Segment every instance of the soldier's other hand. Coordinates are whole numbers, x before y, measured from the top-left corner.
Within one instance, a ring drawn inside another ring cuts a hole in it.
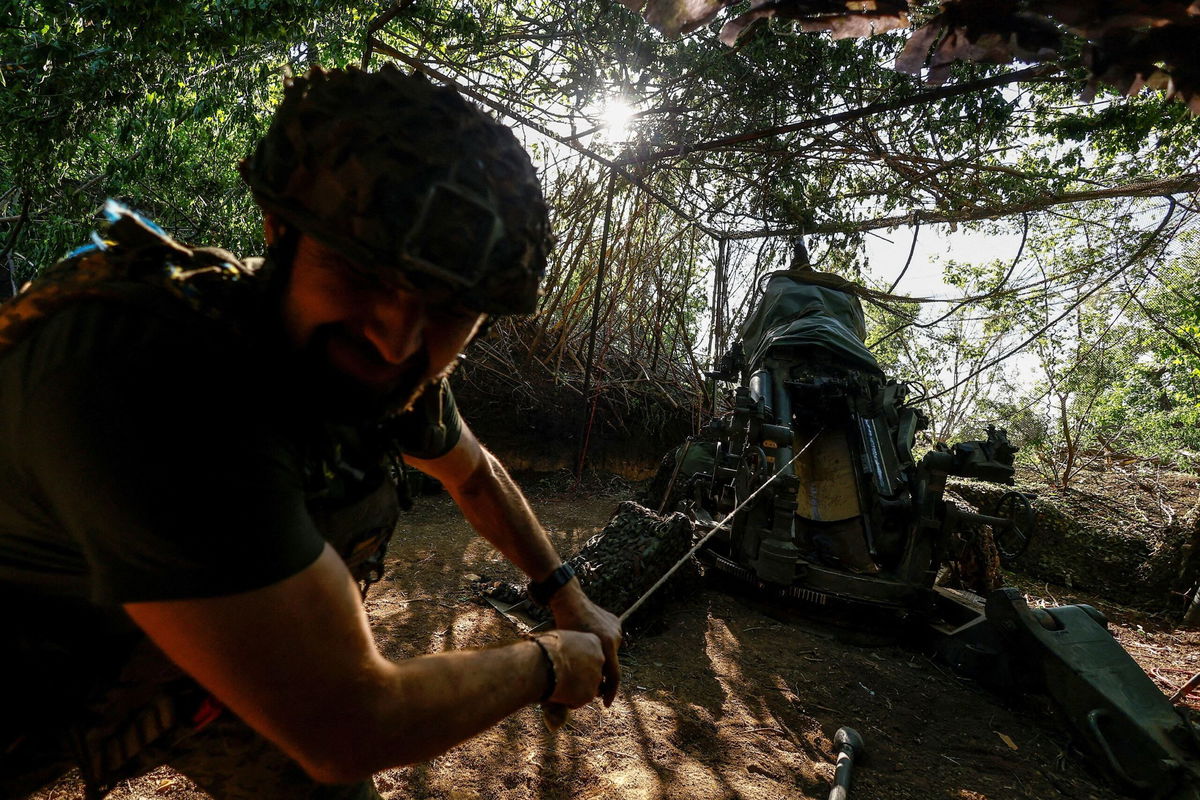
[[[605,707],[610,706],[614,699],[620,683],[620,665],[618,655],[622,642],[621,623],[615,615],[592,602],[584,593],[576,578],[569,583],[552,598],[550,605],[557,628],[564,630],[583,631],[595,634],[599,639],[604,654],[603,683],[602,688]]]
[[[554,664],[556,684],[548,702],[560,704],[569,708],[577,708],[586,704],[596,697],[602,674],[604,655],[599,639],[596,635],[577,631],[557,630],[538,635],[539,641],[544,645]]]

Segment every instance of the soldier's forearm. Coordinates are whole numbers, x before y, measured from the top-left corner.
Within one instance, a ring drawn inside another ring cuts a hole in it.
[[[382,691],[368,691],[356,709],[364,717],[339,719],[324,735],[325,749],[309,756],[307,765],[321,781],[344,783],[360,780],[382,769],[427,760],[480,733],[526,705],[537,701],[546,687],[547,675],[539,646],[527,641],[481,650],[448,651],[393,663],[379,676],[387,682]]]
[[[435,459],[425,460],[405,456],[405,461],[440,481],[452,496],[476,531],[534,580],[543,580],[560,564],[561,560],[524,496],[500,462],[477,441],[469,427],[464,424],[459,441],[449,453]]]
[[[129,604],[125,609],[171,659],[195,678],[241,718],[292,756],[317,780],[336,783],[360,780],[376,770],[429,758],[483,730],[514,711],[541,698],[550,678],[540,648],[530,641],[483,650],[446,652],[390,663],[376,649],[356,588],[337,554],[328,545],[316,562],[296,575],[261,589],[222,597]]]
[[[543,580],[561,563],[561,559],[535,515],[524,495],[500,462],[488,451],[482,449],[482,457],[469,477],[456,487],[447,487],[472,526],[500,552],[534,580]]]

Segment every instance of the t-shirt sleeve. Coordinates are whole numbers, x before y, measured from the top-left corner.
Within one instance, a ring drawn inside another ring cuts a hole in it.
[[[66,358],[37,377],[36,385],[29,388],[20,431],[30,484],[45,507],[84,552],[95,602],[117,603],[219,596],[261,588],[296,573],[315,561],[325,544],[305,508],[301,462],[264,399],[263,372],[197,337],[167,338],[175,344],[170,349],[145,339],[122,352],[93,350],[86,358]]]
[[[448,379],[444,378],[440,382],[425,391],[410,410],[394,418],[386,427],[386,434],[396,442],[404,453],[420,459],[433,459],[446,454],[457,444],[461,436],[462,422]]]

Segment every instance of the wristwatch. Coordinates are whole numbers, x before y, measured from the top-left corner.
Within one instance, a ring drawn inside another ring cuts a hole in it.
[[[531,581],[528,585],[528,594],[533,601],[542,606],[546,606],[555,594],[575,576],[575,571],[569,564],[563,563],[545,579],[541,581]]]

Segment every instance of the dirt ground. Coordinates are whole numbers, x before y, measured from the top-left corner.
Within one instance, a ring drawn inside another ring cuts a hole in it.
[[[1006,708],[992,695],[954,676],[924,653],[889,640],[886,631],[832,627],[814,618],[774,613],[762,602],[707,582],[693,582],[664,605],[651,629],[634,636],[623,656],[624,682],[616,703],[607,710],[595,705],[573,712],[565,729],[549,734],[533,706],[427,764],[378,774],[376,780],[383,797],[439,800],[653,798],[723,799],[826,798],[833,773],[832,737],[839,726],[850,725],[862,733],[868,753],[857,769],[851,796],[855,800],[1005,800],[1009,798],[1068,798],[1106,800],[1120,796],[1095,778],[1096,770],[1075,750],[1042,701],[1030,697]],[[387,656],[397,658],[512,639],[517,631],[493,609],[479,605],[469,583],[475,575],[516,580],[516,572],[472,534],[447,497],[423,498],[392,544],[384,580],[372,590],[367,606],[377,639]],[[1160,619],[1010,576],[1037,603],[1091,602],[1109,614],[1115,636],[1166,690],[1172,689],[1200,670],[1200,633],[1175,630]],[[534,505],[562,553],[572,553],[608,519],[620,496],[586,497],[542,490],[529,486]],[[204,798],[183,777],[163,769],[113,792],[115,799]],[[77,782],[68,779],[35,795],[35,800],[75,800],[83,795]]]

